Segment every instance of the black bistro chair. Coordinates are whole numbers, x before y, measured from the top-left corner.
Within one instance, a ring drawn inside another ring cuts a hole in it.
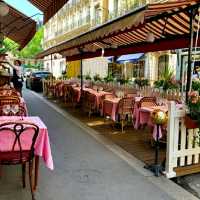
[[[4,145],[0,147],[0,165],[21,165],[22,167],[22,184],[24,189],[26,186],[26,165],[28,162],[29,166],[29,178],[30,186],[31,190],[32,200],[35,200],[33,189],[33,182],[32,184],[33,176],[33,167],[34,151],[34,147],[39,131],[39,130],[38,126],[29,122],[21,121],[17,122],[7,122],[0,124],[0,146],[2,141]]]

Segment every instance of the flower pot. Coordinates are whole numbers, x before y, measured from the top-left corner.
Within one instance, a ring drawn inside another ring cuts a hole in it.
[[[185,118],[185,124],[186,128],[190,129],[194,129],[199,128],[198,121],[196,120],[190,119],[192,118],[188,115],[186,115]]]

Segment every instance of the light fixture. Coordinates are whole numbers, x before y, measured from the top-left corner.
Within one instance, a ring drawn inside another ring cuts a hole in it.
[[[146,39],[147,42],[154,42],[155,41],[155,37],[153,33],[152,32],[148,32]]]
[[[7,4],[1,1],[0,2],[0,16],[2,17],[6,16],[9,12],[9,8]]]
[[[105,51],[103,47],[102,50],[102,55],[100,56],[104,57],[104,56]]]

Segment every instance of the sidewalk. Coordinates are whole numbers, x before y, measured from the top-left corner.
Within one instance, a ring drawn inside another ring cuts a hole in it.
[[[157,178],[143,168],[143,164],[125,152],[120,148],[103,138],[80,122],[72,117],[64,111],[50,103],[38,95],[36,95],[32,92],[25,90],[24,95],[28,105],[29,114],[40,116],[48,128],[50,137],[55,168],[53,172],[46,169],[41,160],[39,185],[37,195],[36,193],[37,200],[96,200],[170,200],[174,199],[187,200],[197,199],[177,185],[163,177]],[[26,200],[30,199],[28,190],[23,191],[20,184],[19,176],[20,171],[11,170],[13,172],[10,176],[10,169],[6,169],[5,177],[0,180],[0,192],[0,200]],[[18,175],[15,176],[16,171]]]

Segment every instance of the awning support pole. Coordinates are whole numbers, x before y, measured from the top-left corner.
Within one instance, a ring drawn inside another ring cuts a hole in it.
[[[188,52],[188,60],[187,75],[186,91],[186,103],[188,99],[188,93],[191,89],[192,81],[192,72],[193,74],[192,67],[193,61],[192,57],[193,41],[194,32],[193,28],[194,16],[194,11],[196,10],[192,9],[190,12],[190,44]]]
[[[82,59],[81,57],[80,64],[80,70],[81,84],[81,97],[83,93],[83,66]]]

